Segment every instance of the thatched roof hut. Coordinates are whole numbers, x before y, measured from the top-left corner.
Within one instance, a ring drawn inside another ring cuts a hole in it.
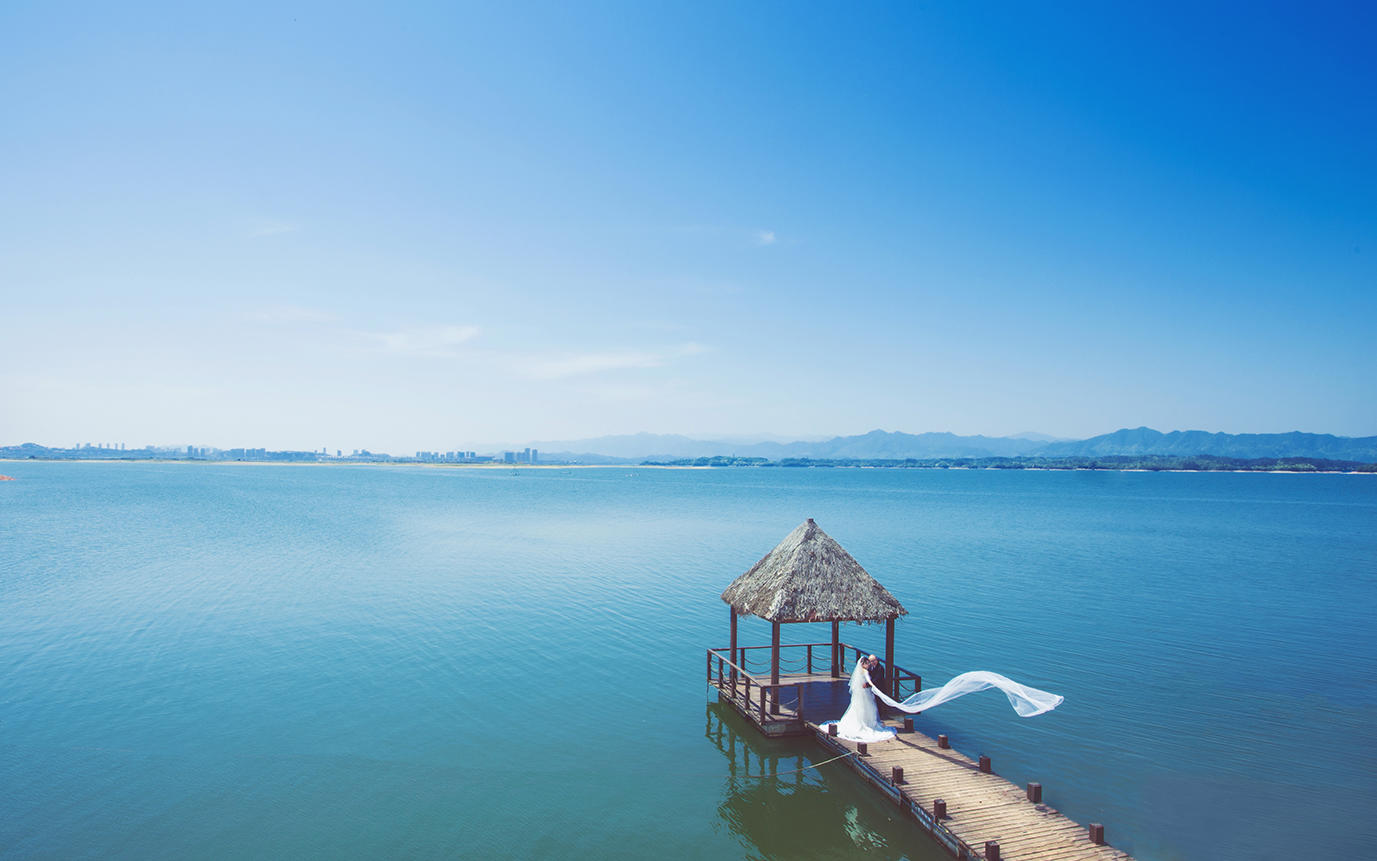
[[[772,624],[771,684],[779,685],[780,627],[782,623],[827,622],[832,623],[832,677],[840,676],[839,626],[841,622],[886,622],[885,662],[888,667],[893,665],[895,620],[908,613],[898,600],[868,573],[846,550],[809,518],[745,573],[736,579],[720,596],[731,607],[730,655],[737,656],[737,623],[739,614],[759,616]],[[892,677],[886,681],[891,690],[896,690]]]
[[[790,622],[889,621],[908,614],[905,608],[844,549],[810,518],[722,592],[722,600],[730,605],[738,615],[754,615],[772,622]]]

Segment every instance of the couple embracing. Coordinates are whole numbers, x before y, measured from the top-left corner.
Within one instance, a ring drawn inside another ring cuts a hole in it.
[[[884,694],[885,670],[876,655],[870,654],[859,659],[850,680],[851,703],[837,724],[839,736],[856,741],[875,742],[888,740],[894,737],[896,731],[884,725],[880,719],[877,695],[892,703]]]

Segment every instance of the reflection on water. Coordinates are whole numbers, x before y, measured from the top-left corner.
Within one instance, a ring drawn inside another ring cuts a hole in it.
[[[717,809],[723,825],[756,857],[764,859],[841,858],[912,859],[916,861],[935,861],[949,857],[911,821],[889,806],[841,761],[811,767],[832,757],[809,739],[766,739],[726,705],[711,702],[705,707],[705,736],[728,760],[728,775],[723,784],[723,798]]]

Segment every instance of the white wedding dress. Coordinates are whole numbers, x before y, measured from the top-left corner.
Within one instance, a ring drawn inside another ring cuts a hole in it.
[[[895,737],[896,730],[885,726],[879,719],[874,687],[870,685],[870,678],[862,659],[858,661],[849,682],[852,702],[837,723],[839,737],[854,741],[873,743],[891,740]]]
[[[1020,684],[1002,675],[986,671],[973,671],[960,674],[939,688],[914,694],[901,702],[892,699],[869,683],[869,675],[862,660],[858,661],[850,681],[851,703],[837,724],[839,737],[871,743],[889,740],[895,737],[896,730],[887,727],[879,720],[876,699],[907,713],[914,713],[935,707],[963,695],[991,688],[997,688],[1005,693],[1016,712],[1023,717],[1033,717],[1054,709],[1065,700],[1062,696]]]

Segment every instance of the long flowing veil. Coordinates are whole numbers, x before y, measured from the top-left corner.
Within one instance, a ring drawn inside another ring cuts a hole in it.
[[[853,699],[863,690],[865,685],[869,682],[869,676],[864,664],[865,658],[861,657],[857,662],[849,681],[849,689]]]
[[[895,701],[875,687],[874,692],[876,697],[890,706],[909,713],[930,709],[966,694],[996,687],[1005,693],[1016,712],[1022,717],[1032,717],[1054,709],[1064,701],[1063,696],[1023,685],[997,673],[985,671],[972,671],[958,675],[939,688],[917,693],[901,702]],[[852,688],[854,694],[856,681],[853,673]],[[858,672],[863,672],[863,668],[858,665]]]

